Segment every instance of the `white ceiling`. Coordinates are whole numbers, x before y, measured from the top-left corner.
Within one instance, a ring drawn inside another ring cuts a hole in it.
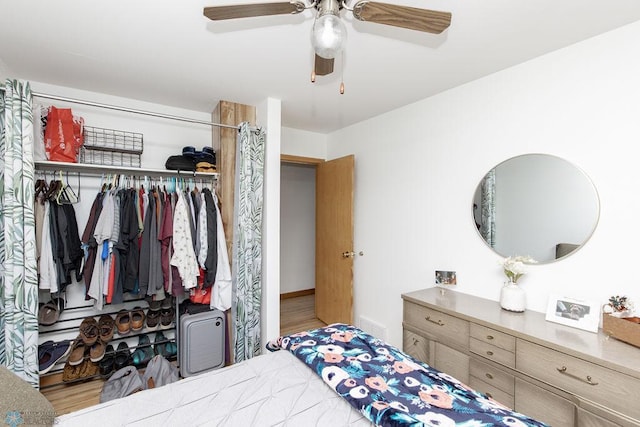
[[[10,77],[49,83],[207,112],[213,110],[219,100],[255,105],[270,97],[282,100],[282,126],[324,133],[330,132],[563,47],[640,19],[640,1],[636,0],[428,0],[384,0],[390,3],[453,12],[451,27],[439,36],[358,21],[348,12],[342,11],[349,35],[343,62],[337,59],[335,72],[310,83],[313,55],[309,39],[313,17],[311,9],[299,15],[249,18],[214,23],[203,16],[204,6],[247,3],[253,0],[150,0],[74,1],[0,0],[0,68]],[[344,96],[338,93],[342,74],[346,89]]]

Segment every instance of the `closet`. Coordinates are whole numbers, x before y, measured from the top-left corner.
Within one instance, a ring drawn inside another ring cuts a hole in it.
[[[141,188],[148,192],[155,191],[154,200],[163,197],[167,200],[175,192],[188,190],[190,195],[195,188],[202,193],[216,194],[219,174],[214,172],[184,172],[139,167],[140,163],[122,166],[115,164],[95,164],[101,159],[93,158],[83,160],[93,163],[66,163],[35,160],[35,179],[39,186],[35,192],[43,195],[50,191],[54,201],[62,209],[74,209],[80,240],[90,218],[92,207],[98,196],[110,192],[122,191],[120,201],[124,201],[126,192],[140,195]],[[34,93],[34,98],[54,99],[56,106],[72,108],[85,118],[86,123],[105,125],[114,120],[118,125],[144,134],[153,164],[161,164],[170,155],[180,154],[182,147],[188,145],[211,146],[210,127],[226,126],[204,120],[190,119],[175,115],[164,114],[49,95]],[[91,317],[97,321],[105,314],[117,321],[119,313],[124,311],[130,314],[132,326],[136,312],[142,311],[146,316],[152,310],[141,291],[137,296],[129,292],[123,293],[122,301],[112,293],[109,297],[110,304],[96,304],[97,299],[88,298],[83,277],[76,277],[76,268],[72,268],[70,283],[66,285],[64,295],[52,294],[46,289],[40,289],[40,304],[52,303],[60,308],[57,320],[52,324],[39,326],[39,344],[75,339],[84,320]],[[110,343],[114,352],[120,343],[126,342],[130,351],[135,354],[135,350],[158,346],[166,349],[168,344],[175,343],[176,337],[175,327],[181,298],[175,298],[169,308],[166,303],[161,309],[175,314],[172,321],[163,322],[161,318],[157,329],[151,329],[145,323],[126,334],[121,335],[116,331]],[[65,357],[41,377],[41,389],[61,384]],[[99,372],[64,382],[68,384],[100,376]],[[150,269],[151,277],[163,277],[156,269]],[[164,282],[157,289],[168,289]],[[134,280],[131,284],[140,285],[139,280]],[[61,187],[51,189],[52,183]],[[141,120],[136,115],[147,116]]]

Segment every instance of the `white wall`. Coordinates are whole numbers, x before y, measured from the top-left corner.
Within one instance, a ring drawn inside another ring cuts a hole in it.
[[[507,158],[530,152],[547,153],[562,157],[583,169],[592,179],[600,195],[601,209],[599,224],[588,244],[565,260],[550,264],[533,266],[521,282],[527,293],[529,310],[545,311],[548,296],[554,292],[604,303],[611,294],[627,295],[640,304],[636,266],[638,255],[640,196],[637,146],[640,139],[640,59],[637,47],[640,40],[640,22],[550,54],[336,132],[329,136],[327,159],[354,153],[356,159],[355,198],[355,251],[364,250],[365,256],[357,258],[354,269],[355,320],[362,315],[387,325],[392,344],[401,345],[402,292],[433,286],[434,270],[457,270],[459,291],[497,300],[504,278],[497,262],[500,258],[488,249],[475,230],[470,207],[476,185],[489,169]]]
[[[280,283],[280,294],[315,288],[315,184],[316,171],[314,166],[293,164],[281,164],[281,203],[280,220],[281,226],[280,259],[281,278]]]
[[[298,129],[282,127],[282,133],[281,150],[282,154],[323,159],[326,159],[326,153],[327,135]]]

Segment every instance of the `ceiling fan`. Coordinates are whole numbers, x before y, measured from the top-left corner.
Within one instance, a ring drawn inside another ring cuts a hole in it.
[[[339,15],[342,9],[352,12],[355,18],[359,20],[430,33],[439,34],[450,26],[451,18],[451,13],[391,4],[365,0],[358,0],[349,8],[346,0],[313,0],[308,6],[305,2],[298,0],[286,2],[248,4],[204,7],[204,15],[212,21],[251,17],[300,13],[305,10],[315,8],[317,12],[311,35],[311,42],[315,52],[314,70],[312,74],[312,81],[315,81],[315,75],[326,75],[333,72],[334,64],[334,59],[343,49],[346,42],[346,28]]]

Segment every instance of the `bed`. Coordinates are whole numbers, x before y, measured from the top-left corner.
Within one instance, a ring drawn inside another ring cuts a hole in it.
[[[471,389],[450,376],[412,358],[398,349],[350,325],[337,324],[281,337],[267,345],[269,352],[239,364],[206,373],[58,417],[55,423],[60,426],[113,425],[150,426],[308,426],[370,426],[374,425],[421,426],[511,426],[515,427],[540,426],[544,424],[512,411],[482,394]]]

